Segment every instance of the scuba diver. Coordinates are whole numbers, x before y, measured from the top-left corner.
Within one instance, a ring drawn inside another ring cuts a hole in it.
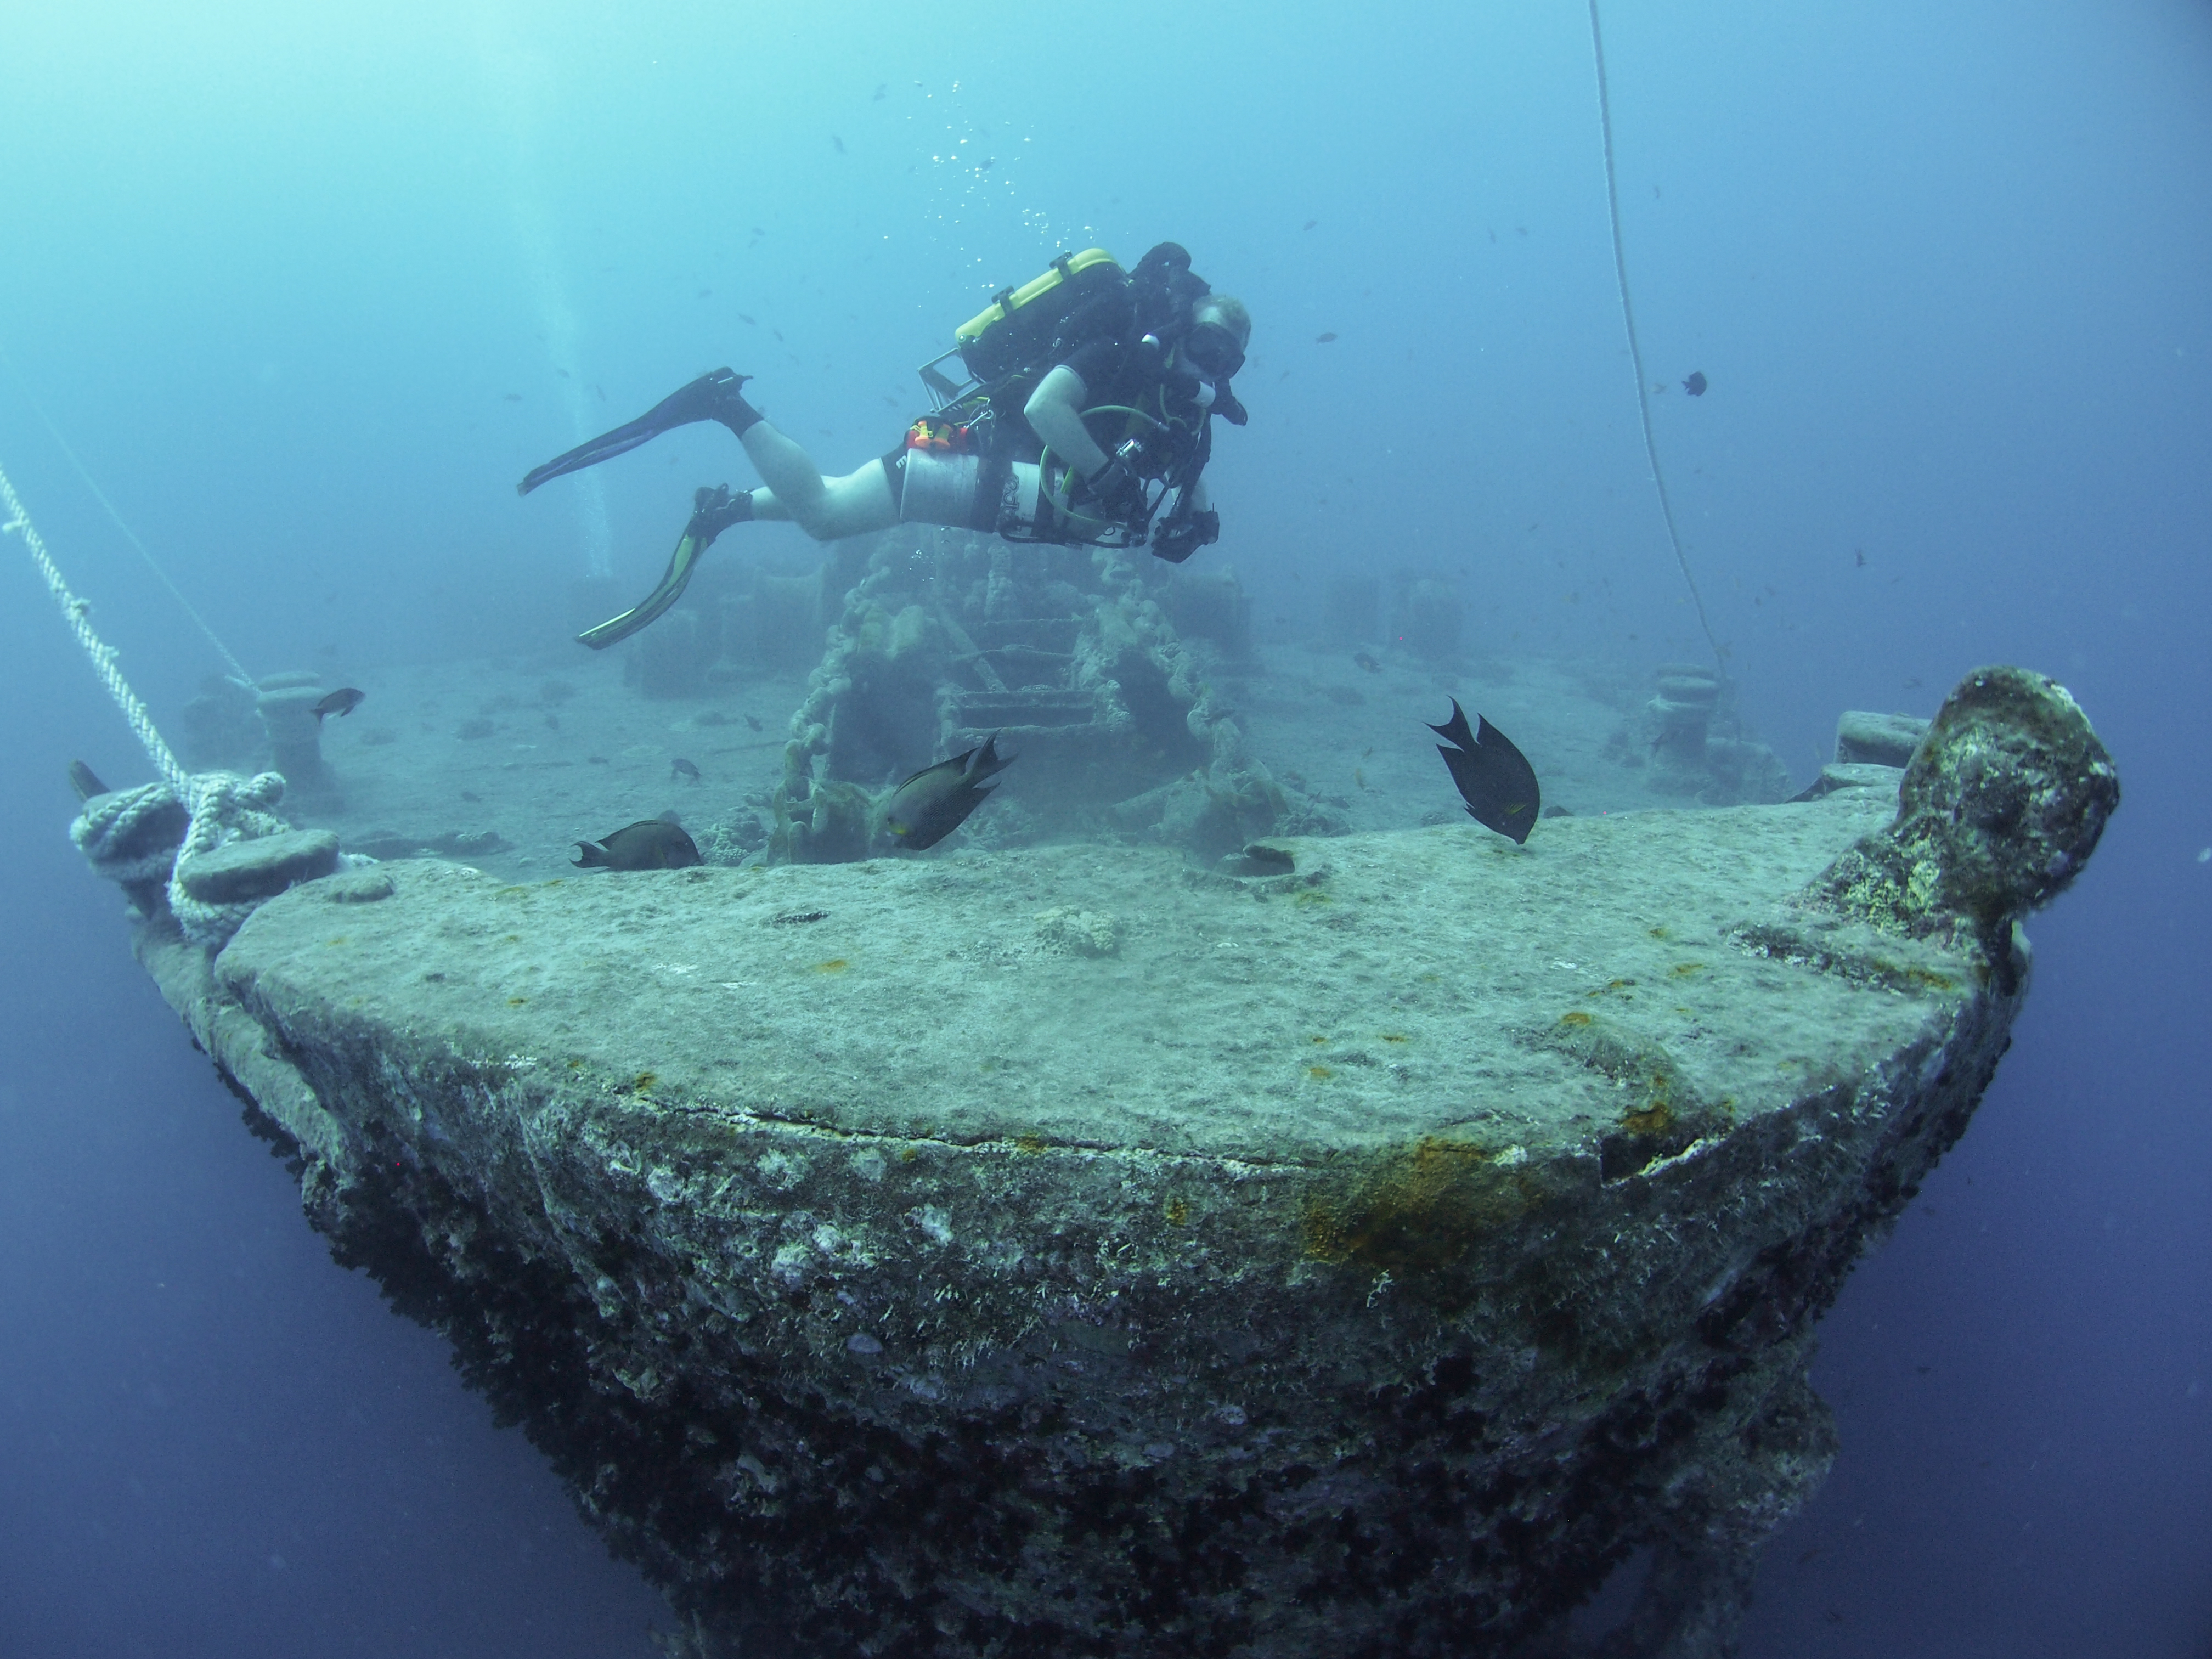
[[[551,479],[618,456],[679,425],[715,421],[738,438],[765,486],[733,494],[726,486],[701,488],[662,581],[635,607],[577,636],[598,650],[640,631],[677,603],[703,553],[726,529],[750,520],[788,520],[823,543],[910,522],[968,527],[1019,542],[1149,548],[1155,556],[1179,563],[1220,533],[1200,476],[1210,454],[1212,416],[1246,423],[1229,383],[1243,364],[1251,323],[1240,301],[1212,293],[1178,244],[1161,243],[1126,274],[1103,249],[1063,256],[1023,289],[1006,291],[956,333],[956,346],[921,371],[939,407],[911,425],[898,448],[845,476],[826,479],[805,451],[768,422],[742,393],[749,377],[719,368],[682,387],[641,416],[532,470],[517,488],[524,495]],[[939,367],[957,356],[967,374],[957,386]]]

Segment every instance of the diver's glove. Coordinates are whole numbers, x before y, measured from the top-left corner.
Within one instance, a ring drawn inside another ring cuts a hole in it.
[[[1211,544],[1218,539],[1220,523],[1218,511],[1203,510],[1175,516],[1160,525],[1152,536],[1151,550],[1155,556],[1173,563],[1182,563],[1200,547]]]
[[[1145,485],[1125,460],[1115,456],[1086,479],[1086,486],[1093,500],[1115,520],[1126,524],[1142,519],[1149,505]]]

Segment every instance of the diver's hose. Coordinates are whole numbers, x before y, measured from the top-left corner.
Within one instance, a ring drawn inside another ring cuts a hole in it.
[[[1163,429],[1164,422],[1142,410],[1133,406],[1116,404],[1100,404],[1080,411],[1081,416],[1086,419],[1092,415],[1116,413],[1131,416],[1146,422],[1155,430]]]
[[[1060,515],[1081,524],[1103,528],[1109,527],[1116,521],[1093,518],[1072,508],[1072,492],[1066,493],[1047,483],[1044,487],[1046,495]],[[1164,429],[1164,423],[1141,409],[1122,404],[1099,404],[1079,411],[1082,420],[1098,414],[1123,414],[1145,422],[1155,430]],[[1054,453],[1047,445],[1042,448],[1039,463],[1042,477],[1049,481],[1048,465]],[[1077,476],[1073,465],[1064,465],[1061,474],[1063,481]]]
[[[1650,466],[1668,539],[1709,647],[1725,672],[1725,653],[1713,633],[1675,524],[1652,428],[1646,383],[1631,299],[1621,230],[1606,70],[1597,0],[1588,0],[1595,64],[1612,241],[1619,294],[1635,380],[1641,428]]]

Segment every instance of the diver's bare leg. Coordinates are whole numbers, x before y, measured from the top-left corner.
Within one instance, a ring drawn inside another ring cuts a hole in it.
[[[898,522],[897,505],[881,462],[872,461],[851,474],[826,480],[804,449],[763,420],[747,429],[740,441],[768,487],[753,492],[754,518],[765,520],[785,520],[797,523],[812,539],[827,542],[891,527]]]

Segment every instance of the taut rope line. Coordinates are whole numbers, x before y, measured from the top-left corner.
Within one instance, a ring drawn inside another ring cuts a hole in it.
[[[1590,30],[1595,60],[1611,234],[1619,295],[1635,380],[1642,434],[1668,537],[1705,638],[1717,662],[1725,669],[1725,653],[1714,635],[1678,532],[1656,448],[1650,416],[1647,386],[1629,288],[1621,230],[1606,70],[1597,0],[1589,0]]]
[[[0,532],[20,533],[67,623],[160,775],[181,802],[192,802],[191,781],[155,727],[147,709],[125,682],[117,666],[115,650],[100,640],[88,621],[89,604],[74,594],[54,562],[3,468],[0,468],[0,501],[3,501],[9,515]]]
[[[169,576],[102,490],[55,422],[52,420],[4,348],[0,348],[0,362],[5,362],[24,397],[92,494],[150,569],[228,666],[234,679],[248,688],[256,684]]]
[[[179,875],[188,862],[234,842],[276,835],[290,827],[271,811],[283,794],[284,779],[274,772],[247,778],[221,771],[191,775],[181,766],[117,666],[115,651],[100,639],[88,621],[89,605],[70,590],[6,473],[0,468],[0,501],[8,514],[0,533],[19,532],[74,635],[161,776],[161,782],[93,796],[70,829],[72,839],[101,872],[119,882],[149,917],[165,902],[187,939],[211,951],[221,948],[260,900],[196,896]],[[174,822],[180,806],[185,822]]]

